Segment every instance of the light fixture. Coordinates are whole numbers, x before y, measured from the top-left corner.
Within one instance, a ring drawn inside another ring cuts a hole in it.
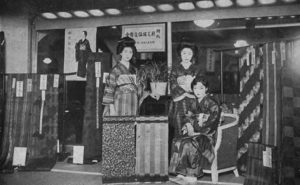
[[[193,3],[191,2],[183,2],[178,4],[178,8],[182,10],[191,10],[195,9],[195,7]]]
[[[259,20],[263,19],[260,17],[255,18],[258,20]]]
[[[239,47],[244,47],[249,45],[247,41],[245,40],[238,40],[234,43],[234,47],[238,48]]]
[[[49,64],[53,61],[49,58],[47,57],[43,59],[43,63],[48,64]]]
[[[296,16],[295,15],[291,15],[290,18],[296,18]]]
[[[117,26],[113,26],[110,28],[114,29],[117,29]]]
[[[215,21],[213,20],[194,20],[194,24],[200,27],[205,28],[206,28],[212,25]]]
[[[174,7],[170,4],[160,4],[159,6],[158,4],[158,9],[162,11],[173,11],[174,9]]]
[[[258,0],[259,3],[264,5],[271,4],[275,3],[277,1],[275,0]]]
[[[153,6],[149,5],[144,5],[139,7],[140,11],[147,13],[155,12],[156,10]]]
[[[296,0],[282,0],[283,2],[288,3],[296,2]]]
[[[56,19],[57,17],[54,13],[48,12],[44,12],[46,13],[42,13],[42,16],[47,19]]]
[[[237,5],[245,7],[254,5],[255,3],[255,1],[253,0],[238,0],[236,1]]]
[[[83,11],[79,10],[81,11],[75,11],[73,12],[75,16],[83,18],[85,17],[89,17],[89,14],[87,12]]]
[[[121,11],[117,9],[113,8],[110,8],[105,10],[108,14],[113,15],[117,15],[121,14]]]
[[[273,19],[273,17],[269,16],[268,18],[269,20]]]
[[[93,9],[88,11],[91,15],[96,16],[103,16],[104,14],[104,12],[98,9]]]
[[[72,14],[68,12],[57,12],[57,15],[63,18],[71,18],[72,16]]]
[[[216,0],[215,3],[218,7],[223,7],[221,8],[229,7],[233,5],[233,2],[230,0]]]
[[[204,0],[202,1],[198,1],[197,0],[196,5],[200,8],[206,9],[214,7],[214,3],[210,0]]]
[[[285,17],[283,16],[278,17],[281,19],[282,19]]]

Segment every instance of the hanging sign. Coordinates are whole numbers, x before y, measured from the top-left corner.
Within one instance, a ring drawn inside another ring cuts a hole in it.
[[[32,92],[32,79],[27,79],[27,92]]]
[[[96,78],[100,78],[101,76],[101,62],[95,62],[95,74]]]
[[[207,56],[206,71],[209,72],[214,72],[215,70],[215,57],[214,53],[211,49],[207,49]]]
[[[54,88],[58,88],[59,86],[59,75],[58,74],[54,74],[53,86]]]
[[[47,88],[47,75],[41,75],[40,78],[40,90],[46,90]]]
[[[16,97],[23,97],[23,81],[17,81],[16,86]]]
[[[139,53],[140,52],[164,52],[165,50],[165,39],[166,41],[165,34],[165,24],[147,24],[143,25],[131,25],[123,26],[122,29],[122,37],[126,37],[127,36],[133,38],[136,42],[136,47]]]
[[[286,59],[286,49],[285,44],[286,43],[282,42],[280,44],[281,60],[281,66],[283,66],[283,63]]]

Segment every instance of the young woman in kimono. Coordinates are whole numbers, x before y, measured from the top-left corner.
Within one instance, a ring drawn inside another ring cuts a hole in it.
[[[134,116],[137,114],[138,104],[138,90],[136,82],[136,68],[132,64],[135,59],[135,56],[137,52],[135,45],[135,41],[129,37],[123,37],[118,43],[117,50],[117,54],[119,54],[121,59],[112,69],[109,75],[106,80],[106,84],[103,99],[103,103],[105,106],[103,114],[105,116]]]
[[[172,100],[170,104],[169,112],[170,134],[170,139],[175,138],[181,137],[181,130],[185,114],[186,114],[189,109],[188,107],[191,103],[195,101],[195,97],[192,93],[190,84],[191,82],[198,72],[197,67],[195,61],[197,57],[198,49],[196,45],[185,38],[183,38],[179,45],[177,49],[177,53],[180,57],[180,63],[174,63],[171,71],[170,78],[170,89]]]
[[[179,139],[174,144],[175,148],[173,148],[173,157],[177,158],[171,166],[173,165],[175,173],[180,175],[176,176],[185,180],[189,182],[195,182],[197,179],[197,177],[201,177],[203,173],[202,171],[203,167],[206,167],[211,164],[215,156],[214,153],[214,147],[216,138],[215,136],[219,122],[221,110],[219,106],[216,101],[212,99],[210,95],[207,93],[208,89],[208,83],[204,76],[198,76],[192,81],[191,86],[193,92],[197,99],[193,105],[191,111],[186,115],[185,122],[181,130],[183,135],[186,136]],[[178,153],[175,155],[174,157],[174,153]]]

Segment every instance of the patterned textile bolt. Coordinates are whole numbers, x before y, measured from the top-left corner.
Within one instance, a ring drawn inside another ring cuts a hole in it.
[[[100,160],[101,154],[101,139],[100,130],[96,128],[96,89],[95,66],[95,60],[93,55],[90,55],[90,57],[88,61],[87,70],[87,77],[85,93],[84,117],[83,126],[82,137],[82,141],[85,148],[83,149],[85,150],[84,154],[84,158],[90,160],[96,159]],[[102,113],[102,108],[100,105],[98,114]],[[101,89],[103,89],[102,83],[101,85]],[[101,101],[100,104],[101,106]]]
[[[149,116],[150,117],[137,117],[136,138],[136,163],[135,172],[138,178],[145,181],[168,181],[168,118],[164,116],[157,117],[153,117]]]
[[[42,120],[42,134],[39,133],[40,125],[41,98],[40,81],[40,75],[26,74],[13,74],[8,76],[6,81],[7,91],[7,96],[5,126],[5,134],[2,145],[1,154],[1,166],[5,168],[10,168],[13,154],[13,148],[16,146],[27,147],[28,154],[25,167],[29,169],[50,169],[56,163],[56,148],[57,130],[58,108],[58,97],[59,75],[47,75],[45,105]]]
[[[136,156],[135,147],[135,117],[103,117],[103,129],[102,158],[103,174],[104,172],[103,182],[126,182],[135,181],[135,154]]]
[[[263,67],[263,55],[262,48],[257,46],[252,48],[252,46],[247,48],[243,56],[241,57],[239,65],[240,71],[240,92],[239,115],[240,113],[239,122],[239,130],[237,147],[238,153],[238,163],[240,170],[244,171],[246,170],[246,166],[248,146],[247,143],[250,142],[259,142],[261,138],[261,134],[263,119],[263,113],[262,109],[263,99],[263,82],[264,78]]]

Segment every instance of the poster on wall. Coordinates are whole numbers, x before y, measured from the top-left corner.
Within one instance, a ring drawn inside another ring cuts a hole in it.
[[[128,36],[129,37],[133,38],[136,42],[136,47],[139,53],[140,52],[164,52],[165,50],[165,24],[147,24],[143,25],[130,25],[122,26],[122,37]]]
[[[66,76],[66,80],[73,80],[82,81],[86,80],[86,70],[87,56],[89,55],[85,54],[91,51],[91,52],[95,52],[96,50],[96,33],[97,29],[95,28],[72,28],[68,29],[65,29],[65,45],[64,50],[65,48],[64,55],[64,73],[72,73],[76,72],[76,74],[72,75],[68,75]]]

